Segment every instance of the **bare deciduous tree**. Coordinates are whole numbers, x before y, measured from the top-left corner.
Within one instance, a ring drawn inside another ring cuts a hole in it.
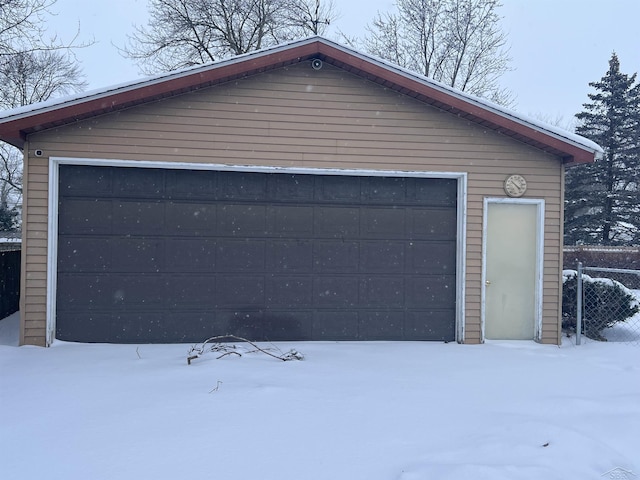
[[[54,36],[48,38],[45,20],[55,0],[0,0],[0,109],[10,109],[50,99],[54,96],[82,91],[86,86],[86,82],[73,54],[73,49],[87,45],[75,44],[76,36],[68,43],[64,43]],[[10,208],[21,204],[22,182],[22,155],[20,151],[3,143],[0,147],[0,203]]]
[[[322,33],[335,16],[332,1],[324,2],[317,0],[149,0],[150,20],[146,26],[137,26],[128,43],[122,50],[123,55],[136,61],[144,73],[153,73],[161,71],[169,71],[246,53],[296,38]]]
[[[367,28],[368,34],[363,41],[365,49],[373,54],[460,90],[507,105],[512,101],[508,92],[499,86],[498,79],[508,68],[509,61],[506,36],[500,29],[497,10],[500,5],[499,0],[396,0],[397,13],[379,13]]]
[[[86,86],[81,70],[73,57],[66,52],[55,50],[44,50],[32,52],[20,52],[3,58],[0,64],[0,106],[7,108],[12,108],[26,105],[46,100],[55,95],[66,94],[79,91]]]
[[[41,20],[55,0],[0,0],[0,58],[18,52],[32,51],[40,48],[40,43],[38,39],[45,36],[44,22]]]
[[[285,16],[293,38],[301,38],[310,35],[321,35],[325,34],[329,26],[337,17],[336,8],[333,0],[326,1],[314,0],[291,0],[287,6]]]
[[[0,183],[0,204],[3,205],[15,207],[19,202],[22,192],[22,156],[20,151],[5,143],[0,143],[0,169],[2,176]]]

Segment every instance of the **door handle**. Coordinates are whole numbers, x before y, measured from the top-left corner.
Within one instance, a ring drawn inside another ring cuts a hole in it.
[[[490,286],[491,284],[492,283],[488,280],[486,280],[485,283],[486,286]]]

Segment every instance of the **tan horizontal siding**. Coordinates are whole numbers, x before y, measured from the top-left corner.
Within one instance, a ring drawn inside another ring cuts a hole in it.
[[[27,273],[27,275],[31,272],[40,272],[38,271],[46,272],[46,256],[42,258],[40,258],[36,256],[30,256],[30,262],[31,267]]]
[[[27,273],[27,280],[29,280],[46,281],[47,277],[46,276],[46,271],[38,271],[32,270]]]
[[[40,301],[46,300],[46,284],[43,282],[31,282],[27,279],[27,292],[28,290],[27,299],[31,298],[32,301],[37,298],[39,302]]]
[[[25,309],[26,313],[25,319],[33,319],[33,321],[41,321],[40,317],[39,312],[46,312],[46,301],[41,296],[35,295],[29,295],[28,297],[30,301]],[[35,316],[31,316],[31,314],[36,314]]]
[[[101,126],[103,138],[125,138],[131,140],[137,140],[154,138],[170,140],[197,141],[207,137],[213,128],[215,139],[223,138],[238,141],[245,136],[256,137],[267,136],[276,139],[291,139],[292,132],[296,132],[296,138],[321,141],[348,139],[356,142],[353,137],[357,136],[359,142],[379,141],[386,139],[401,143],[408,149],[419,148],[423,140],[433,140],[441,150],[447,150],[447,146],[454,148],[458,145],[474,145],[478,152],[491,159],[491,154],[516,154],[520,148],[515,145],[508,145],[502,148],[485,135],[479,136],[465,136],[462,131],[454,133],[440,126],[436,127],[409,122],[404,126],[393,120],[390,125],[370,126],[349,123],[323,124],[318,126],[312,121],[305,123],[304,121],[294,122],[290,120],[277,124],[238,119],[237,117],[215,121],[209,118],[197,119],[198,123],[192,127],[183,123],[151,121],[146,120],[149,116],[145,115],[135,122],[120,122],[115,125],[107,125]],[[93,137],[93,129],[80,129],[73,132],[71,139],[80,142],[89,137]],[[182,120],[194,120],[190,117],[181,117]],[[150,130],[153,128],[171,131]],[[316,119],[316,114],[310,119]]]
[[[30,303],[30,304],[26,306],[25,313],[28,314],[34,313],[43,315],[46,314],[46,304],[44,303],[40,304],[34,303]]]
[[[21,342],[28,344],[45,345],[46,315],[46,299],[48,216],[48,159],[41,157],[27,157],[24,165],[24,177],[29,179],[23,191],[23,275],[21,279],[21,320],[24,328],[21,334]]]
[[[470,145],[459,143],[440,143],[431,150],[427,158],[423,149],[424,143],[418,142],[416,138],[396,144],[379,144],[381,135],[373,135],[371,140],[364,139],[360,140],[333,138],[326,138],[298,136],[290,139],[291,132],[283,136],[271,135],[265,136],[264,131],[259,135],[246,134],[241,135],[235,135],[222,133],[214,135],[204,133],[181,136],[175,135],[151,135],[141,138],[119,135],[113,131],[113,136],[103,137],[98,141],[92,142],[91,147],[99,149],[112,146],[114,139],[123,139],[134,140],[139,149],[156,148],[174,148],[177,142],[183,141],[189,143],[189,148],[195,150],[210,149],[212,144],[223,150],[232,149],[240,154],[249,151],[255,151],[251,147],[256,144],[260,144],[264,155],[278,152],[304,154],[303,147],[316,155],[339,154],[368,155],[389,157],[389,151],[400,157],[418,160],[422,166],[426,160],[437,158],[457,159],[468,160],[468,153],[459,151],[463,145],[470,149]],[[475,161],[483,160],[491,161],[495,158],[496,152],[479,150],[475,154]],[[497,175],[504,173],[504,169],[496,168],[496,173],[489,175],[494,181]],[[69,139],[75,143],[82,143],[83,137],[77,136]],[[535,174],[534,169],[529,168],[525,175]]]
[[[499,134],[328,65],[320,71],[313,71],[306,65],[298,65],[103,116],[30,135],[29,150],[42,149],[45,157],[29,157],[25,171],[29,184],[26,195],[27,275],[27,309],[31,332],[44,332],[45,277],[34,272],[46,272],[48,179],[47,156],[143,161],[293,167],[423,171],[468,173],[468,201],[466,269],[466,343],[478,343],[481,338],[480,320],[483,201],[485,197],[504,197],[503,182],[509,173],[518,173],[527,177],[528,191],[525,198],[543,198],[545,202],[545,229],[543,342],[558,337],[559,286],[562,204],[562,167],[559,159]]]

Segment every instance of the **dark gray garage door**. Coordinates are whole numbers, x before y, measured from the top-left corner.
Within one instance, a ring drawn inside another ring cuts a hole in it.
[[[233,334],[255,340],[451,340],[455,339],[456,202],[456,180],[438,179],[174,170],[61,165],[60,169],[57,298],[57,339],[94,342],[198,342],[214,335]]]

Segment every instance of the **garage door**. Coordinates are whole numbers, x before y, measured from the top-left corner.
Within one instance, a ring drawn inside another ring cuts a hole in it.
[[[456,180],[440,179],[203,171],[61,165],[59,173],[59,209],[56,308],[56,337],[61,340],[95,342],[199,342],[213,335],[232,334],[255,340],[451,340],[455,339],[456,255]]]

